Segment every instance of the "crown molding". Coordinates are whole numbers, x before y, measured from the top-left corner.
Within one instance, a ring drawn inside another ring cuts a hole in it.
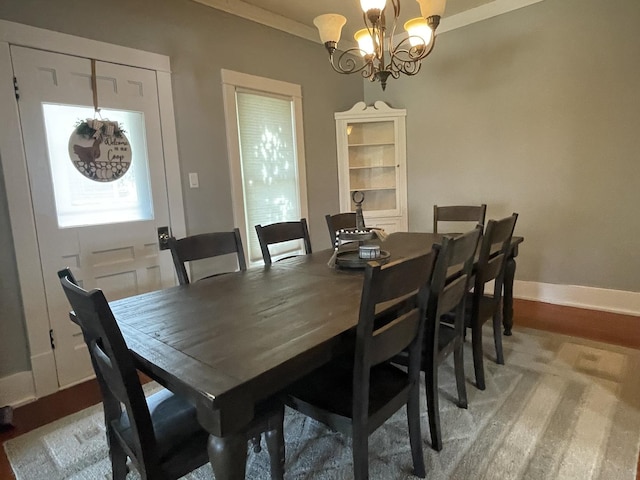
[[[316,29],[280,15],[247,3],[241,0],[191,0],[196,2],[269,27],[318,43],[320,40]],[[443,18],[438,29],[438,34],[444,33],[534,4],[545,0],[495,0],[485,4],[458,14]],[[357,47],[356,42],[342,40],[342,46],[350,48]]]
[[[460,28],[522,8],[544,1],[545,0],[496,0],[477,7],[442,19],[437,31],[438,34],[443,33]]]
[[[260,24],[289,33],[296,36],[319,43],[320,42],[316,28],[308,26],[293,20],[247,3],[241,0],[192,0],[198,3],[211,7]]]

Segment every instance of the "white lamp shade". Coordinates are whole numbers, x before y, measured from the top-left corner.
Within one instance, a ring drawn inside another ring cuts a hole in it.
[[[361,7],[363,11],[365,13],[372,9],[382,10],[384,9],[386,4],[386,0],[360,0]]]
[[[368,29],[361,29],[354,34],[355,39],[358,43],[360,51],[362,56],[374,54],[375,51],[374,46],[374,42],[370,34]]]
[[[427,18],[431,16],[438,16],[442,17],[444,14],[446,4],[446,0],[415,0],[419,3],[422,17]]]
[[[418,17],[407,21],[404,25],[405,30],[409,33],[409,41],[412,46],[425,45],[429,45],[433,33],[426,20],[422,17]]]
[[[342,28],[346,24],[346,19],[344,16],[337,14],[324,14],[316,17],[313,21],[314,24],[318,29],[321,41],[324,45],[327,42],[336,42],[336,45],[340,39]]]

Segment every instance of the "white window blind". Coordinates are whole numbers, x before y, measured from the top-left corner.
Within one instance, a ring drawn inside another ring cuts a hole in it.
[[[291,99],[268,95],[257,92],[236,91],[236,100],[243,194],[248,245],[246,247],[250,262],[261,261],[262,255],[254,226],[259,224],[266,225],[277,222],[299,220],[301,216],[300,197],[296,151],[294,107]],[[278,255],[302,249],[299,240],[271,247],[272,254]]]

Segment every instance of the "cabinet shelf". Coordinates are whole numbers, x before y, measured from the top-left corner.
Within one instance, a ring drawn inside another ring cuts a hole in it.
[[[351,166],[350,165],[349,170],[364,170],[368,169],[387,168],[397,168],[397,165],[371,165],[369,166]]]
[[[396,144],[393,142],[368,142],[366,143],[350,143],[349,142],[348,147],[367,147],[386,146],[393,146]]]

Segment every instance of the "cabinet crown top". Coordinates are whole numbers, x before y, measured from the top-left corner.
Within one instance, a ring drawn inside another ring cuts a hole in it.
[[[369,115],[378,117],[387,115],[390,116],[406,116],[406,109],[395,109],[391,107],[386,103],[378,100],[372,105],[368,106],[364,101],[358,102],[349,110],[335,113],[335,118],[337,119],[351,117],[355,115],[359,116],[364,115]]]

